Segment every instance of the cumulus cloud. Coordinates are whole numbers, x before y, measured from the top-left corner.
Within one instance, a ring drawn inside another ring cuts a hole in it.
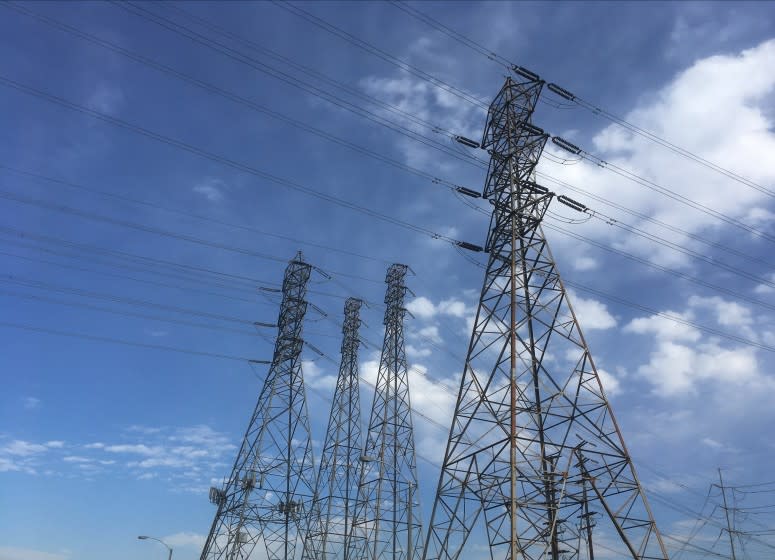
[[[756,348],[749,346],[724,346],[716,337],[704,337],[698,330],[686,325],[674,323],[661,316],[653,315],[634,319],[624,328],[625,332],[653,335],[655,343],[647,363],[638,368],[639,375],[650,383],[657,394],[667,397],[695,395],[704,390],[720,391],[724,388],[734,387],[767,393],[775,390],[775,380],[761,372]],[[690,320],[694,318],[695,310],[709,310],[718,326],[733,327],[744,332],[755,322],[750,309],[735,302],[727,301],[719,297],[705,297],[693,296],[687,301],[689,308],[681,314],[671,311],[667,314]]]
[[[609,312],[606,305],[596,300],[584,298],[569,290],[568,296],[574,311],[583,330],[605,330],[616,326],[617,322],[615,318]]]
[[[39,408],[40,404],[41,404],[41,400],[35,397],[25,397],[23,400],[23,405],[25,409],[30,410]]]
[[[196,193],[202,196],[211,202],[219,202],[223,200],[224,196],[224,190],[225,186],[224,182],[219,179],[211,178],[207,178],[194,186],[192,190]]]
[[[762,69],[775,67],[775,39],[738,53],[714,56],[698,60],[623,116],[627,121],[667,139],[680,146],[691,146],[692,152],[710,161],[717,162],[759,184],[772,184],[775,179],[775,160],[768,155],[775,152],[775,133],[769,108],[775,89],[775,74]],[[732,182],[723,176],[677,155],[654,143],[611,124],[593,136],[590,147],[583,139],[577,140],[581,146],[595,152],[606,160],[668,188],[682,196],[754,225],[771,224],[768,195]],[[604,169],[583,161],[573,166],[558,166],[542,160],[539,170],[664,222],[677,225],[693,234],[717,230],[724,225],[711,215],[687,207],[644,187],[639,187]],[[617,247],[649,257],[660,264],[686,266],[690,259],[685,255],[635,236],[622,236],[622,232],[593,221],[584,226],[585,235],[610,241]],[[627,221],[650,234],[665,235],[656,224],[627,217]],[[671,242],[697,248],[698,242],[685,235],[671,232]],[[580,201],[587,204],[584,195],[577,195]]]

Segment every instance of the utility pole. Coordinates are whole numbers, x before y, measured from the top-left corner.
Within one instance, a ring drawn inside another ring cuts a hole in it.
[[[309,537],[310,545],[305,547],[304,558],[309,560],[350,559],[351,550],[352,528],[361,469],[362,436],[361,438],[358,351],[361,342],[359,336],[361,299],[347,298],[344,308],[343,337],[341,347],[341,361],[318,473],[317,506],[315,510],[320,516],[312,520]]]
[[[260,539],[265,542],[268,560],[294,560],[297,556],[297,543],[303,542],[308,530],[309,518],[313,510],[316,475],[314,470],[309,421],[301,367],[302,329],[307,303],[305,299],[311,268],[299,252],[286,268],[273,358],[230,475],[222,488],[210,488],[210,499],[218,508],[200,560],[247,560]]]
[[[564,521],[582,512],[582,504],[593,500],[607,512],[605,533],[620,537],[614,548],[621,558],[640,560],[667,560],[667,554],[602,384],[540,225],[555,194],[535,182],[535,169],[549,135],[531,122],[544,82],[532,72],[516,66],[489,108],[482,144],[466,139],[460,143],[486,150],[491,158],[483,195],[493,207],[485,248],[488,261],[439,481],[423,558],[427,560],[456,560],[465,556],[466,545],[488,545],[493,559],[556,560],[579,557],[579,527],[567,527]],[[585,477],[574,471],[574,453],[583,444],[589,464]],[[562,196],[557,201],[579,210],[585,207]],[[584,479],[593,492],[584,500]],[[481,523],[485,531],[472,532]]]
[[[357,536],[351,544],[358,551],[349,557],[354,559],[369,558],[373,560],[416,560],[421,552],[421,517],[418,508],[411,507],[417,480],[414,438],[412,422],[403,326],[405,316],[408,312],[403,304],[408,291],[405,282],[408,266],[394,263],[388,269],[386,277],[387,289],[385,299],[386,307],[384,319],[385,332],[376,386],[362,462],[363,466],[356,509],[354,532]],[[400,508],[406,484],[409,484],[407,508]]]
[[[736,554],[734,544],[733,531],[729,514],[729,510],[727,504],[725,489],[723,482],[721,469],[718,467],[719,481],[719,488],[721,489],[723,502],[727,525],[727,529],[729,537],[730,543],[732,560],[736,560]]]

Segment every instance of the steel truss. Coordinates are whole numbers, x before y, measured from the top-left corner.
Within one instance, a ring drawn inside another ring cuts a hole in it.
[[[516,80],[509,77],[490,107],[482,145],[492,156],[483,195],[493,207],[486,247],[489,258],[450,433],[425,548],[424,559],[459,559],[475,526],[484,523],[491,559],[577,560],[593,558],[595,541],[617,553],[612,557],[645,560],[668,558],[595,367],[540,226],[553,194],[533,181],[535,169],[548,136],[530,122],[544,82],[522,75]],[[477,535],[471,545],[484,545]]]
[[[352,558],[378,560],[413,560],[420,557],[422,543],[420,510],[416,503],[417,476],[403,327],[406,310],[404,301],[408,288],[404,285],[408,267],[399,263],[389,266],[386,278],[387,283],[384,340],[364,453],[361,459],[363,464],[351,546]]]
[[[349,559],[351,551],[352,525],[357,499],[361,468],[362,437],[360,419],[360,409],[358,353],[360,342],[359,333],[361,300],[349,297],[345,303],[340,367],[318,473],[318,502],[315,511],[320,515],[311,521],[311,529],[308,538],[309,546],[305,548],[305,557],[310,560]]]
[[[309,421],[301,370],[302,326],[307,304],[305,297],[311,269],[299,253],[288,265],[284,276],[276,342],[272,361],[231,473],[222,488],[211,488],[211,500],[218,508],[200,560],[247,560],[260,540],[265,542],[268,560],[291,560],[297,557],[297,545],[306,534],[313,503],[316,483],[312,452]]]

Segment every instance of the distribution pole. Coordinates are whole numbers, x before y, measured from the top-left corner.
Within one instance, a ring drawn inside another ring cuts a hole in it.
[[[729,537],[730,543],[732,560],[736,560],[736,554],[734,544],[733,532],[730,519],[728,506],[727,505],[726,495],[722,477],[721,469],[718,468],[719,479],[720,483],[719,487],[720,487],[722,494],[723,502],[727,525],[727,529]]]
[[[209,534],[201,554],[201,560],[248,560],[259,540],[263,540],[269,560],[294,560],[297,556],[297,545],[307,533],[310,514],[313,510],[316,483],[313,462],[310,428],[301,367],[302,327],[307,305],[305,298],[311,269],[299,252],[286,268],[282,289],[282,299],[278,321],[278,329],[273,358],[230,475],[222,488],[210,488],[210,499],[218,508]]]

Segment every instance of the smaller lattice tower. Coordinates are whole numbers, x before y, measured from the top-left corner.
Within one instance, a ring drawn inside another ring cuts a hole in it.
[[[408,266],[399,264],[389,266],[386,278],[387,283],[384,339],[364,453],[361,459],[362,469],[351,550],[357,551],[350,558],[377,560],[414,560],[422,554],[420,510],[416,502],[418,495],[414,439],[410,404],[403,324],[407,311],[403,304],[408,290],[405,283]]]
[[[320,463],[315,518],[311,520],[308,545],[305,549],[305,557],[310,560],[349,559],[352,522],[354,516],[361,470],[362,435],[361,431],[358,359],[361,299],[348,298],[345,303],[340,367]]]
[[[309,422],[301,366],[302,326],[307,304],[305,298],[311,269],[299,252],[286,269],[282,289],[282,299],[278,322],[278,332],[272,361],[231,473],[222,488],[211,488],[210,500],[219,507],[201,555],[201,560],[247,560],[260,540],[264,540],[269,560],[292,560],[297,558],[303,536],[307,533],[310,513],[313,509],[316,474],[314,470]]]

